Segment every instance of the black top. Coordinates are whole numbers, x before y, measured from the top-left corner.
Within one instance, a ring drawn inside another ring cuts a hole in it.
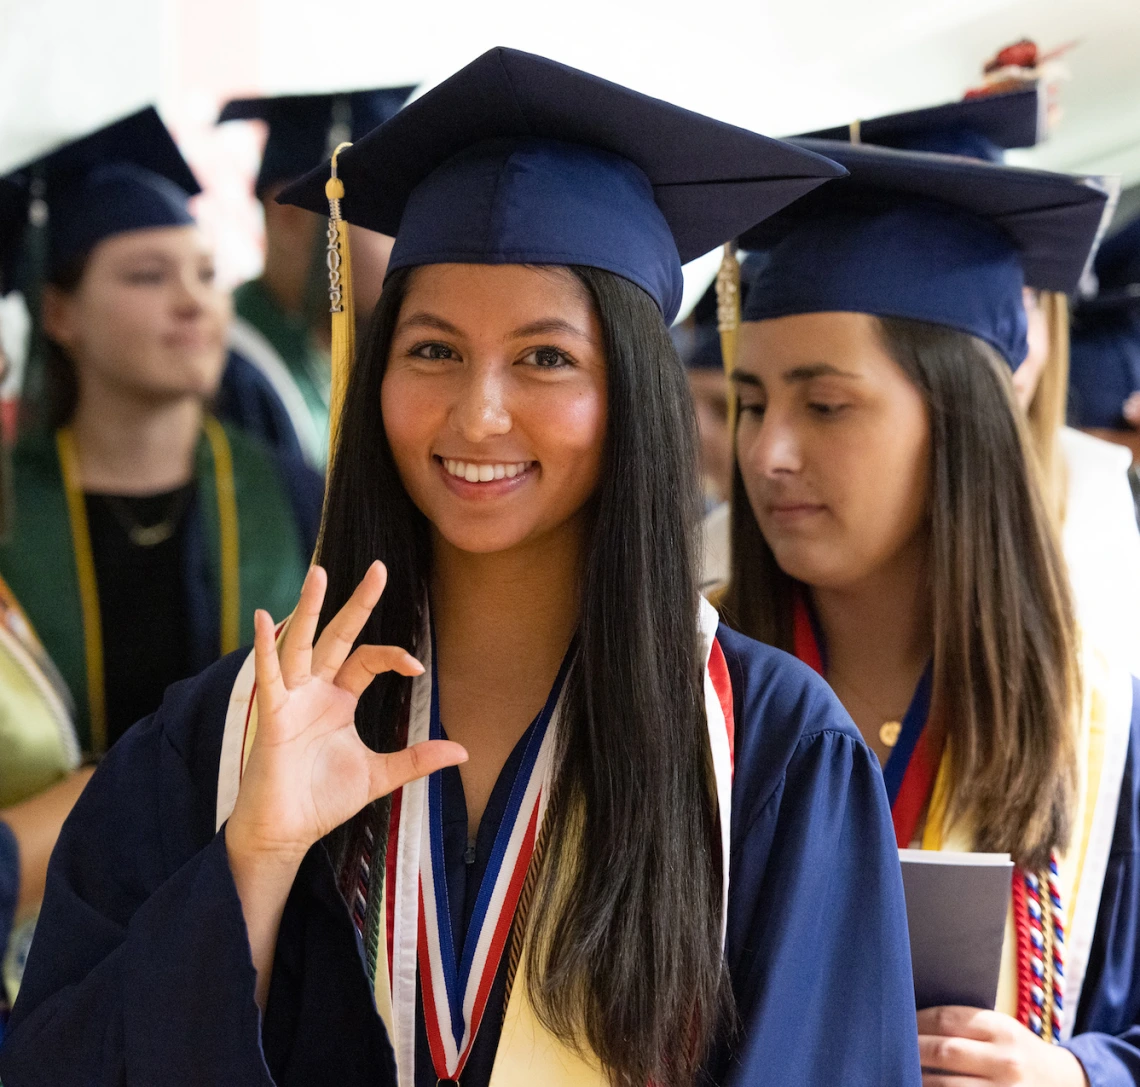
[[[191,655],[188,604],[183,571],[187,516],[196,485],[191,483],[174,491],[140,497],[89,494],[85,495],[102,622],[108,747],[132,724],[153,711],[169,685],[194,673]],[[171,535],[145,547],[134,541],[151,529],[151,540],[162,535],[153,527],[170,522]]]

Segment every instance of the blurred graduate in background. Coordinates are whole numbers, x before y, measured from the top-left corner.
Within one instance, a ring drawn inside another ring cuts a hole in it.
[[[254,191],[264,211],[265,259],[263,274],[234,291],[236,317],[231,341],[262,370],[287,405],[307,461],[322,470],[327,460],[330,383],[326,250],[328,245],[323,219],[304,210],[275,202],[283,187],[326,159],[340,143],[353,141],[396,114],[415,88],[407,86],[353,92],[238,99],[226,104],[218,121],[264,121],[268,131]],[[366,320],[379,297],[393,239],[353,225],[353,275],[357,312]]]
[[[1113,234],[1100,248],[1094,266],[1097,290],[1094,296],[1081,299],[1074,314],[1068,410],[1070,424],[1127,449],[1131,459],[1129,474],[1140,519],[1140,478],[1137,467],[1140,462],[1140,220],[1134,220]]]
[[[4,258],[16,268],[42,336],[44,376],[40,398],[28,405],[14,460],[14,508],[11,530],[0,546],[0,566],[71,690],[81,747],[98,755],[133,722],[156,708],[166,687],[251,638],[252,607],[286,608],[298,589],[315,543],[322,491],[317,474],[208,411],[225,366],[229,298],[214,285],[213,256],[187,208],[193,177],[156,113],[148,108],[64,146],[10,176],[29,196],[31,224]]]

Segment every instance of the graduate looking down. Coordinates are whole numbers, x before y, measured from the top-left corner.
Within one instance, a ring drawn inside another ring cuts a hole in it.
[[[333,200],[334,360],[346,327],[342,214],[397,237],[386,285],[340,400],[334,366],[334,448],[319,559],[275,650],[273,621],[260,612],[254,656],[235,655],[170,693],[104,760],[55,854],[44,915],[0,1068],[8,1084],[177,1084],[190,1066],[202,1082],[297,1085],[410,1084],[646,1084],[918,1085],[917,1041],[901,885],[880,771],[824,681],[790,657],[730,632],[696,593],[696,528],[700,507],[693,418],[684,372],[666,331],[681,299],[681,264],[839,173],[831,162],[533,56],[500,48],[484,55],[352,147],[285,195],[314,210]]]
[[[1111,648],[1134,673],[1140,673],[1140,541],[1126,455],[1111,444],[1065,426],[1070,380],[1069,300],[1066,293],[1027,285],[1024,289],[1027,353],[1011,375],[1016,401],[1026,417],[1033,448],[1045,485],[1044,496],[1059,527],[1079,625],[1101,646]],[[1002,163],[1007,149],[1036,146],[1048,138],[1051,88],[1043,78],[1013,90],[971,95],[960,101],[878,117],[809,136]],[[1109,419],[1119,419],[1121,406],[1134,384],[1121,387],[1120,376],[1129,370],[1117,361],[1089,364],[1084,360],[1096,357],[1079,334],[1074,346],[1073,403],[1099,409],[1117,393]],[[1096,268],[1105,285],[1104,298],[1090,307],[1105,310],[1136,304],[1125,288],[1130,276],[1140,277],[1136,255],[1138,231],[1119,235],[1097,251]],[[1042,229],[1040,246],[1052,244],[1048,231]],[[1066,241],[1060,234],[1054,242],[1063,250]],[[1023,43],[1002,52],[1015,55]]]
[[[157,707],[164,689],[252,638],[252,608],[262,604],[284,611],[296,597],[315,543],[323,489],[315,473],[210,413],[225,365],[229,299],[214,282],[213,253],[187,208],[193,177],[156,113],[149,108],[57,149],[14,175],[39,211],[17,244],[24,280],[43,290],[30,292],[46,355],[44,395],[27,405],[28,422],[14,452],[12,529],[0,546],[0,571],[18,597],[71,690],[82,748],[100,755],[131,723]]]
[[[1066,574],[1010,375],[1027,354],[1024,288],[1073,291],[1097,234],[1107,194],[1095,180],[864,146],[843,147],[804,140],[801,146],[826,147],[851,172],[741,239],[767,253],[767,264],[749,287],[733,363],[737,406],[732,578],[724,602],[725,615],[752,636],[793,651],[825,675],[882,761],[899,847],[1010,853],[1016,866],[995,1010],[953,1007],[919,1009],[919,1040],[926,1087],[971,1083],[1109,1087],[1140,1082],[1135,926],[1140,913],[1138,889],[1140,708],[1128,670],[1109,663],[1076,628]]]

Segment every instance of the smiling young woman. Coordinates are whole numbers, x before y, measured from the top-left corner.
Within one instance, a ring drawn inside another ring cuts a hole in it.
[[[750,284],[732,374],[738,401],[732,573],[724,613],[751,635],[794,652],[826,676],[882,762],[899,847],[1010,853],[1017,864],[996,1011],[949,1007],[919,1010],[920,1050],[927,1087],[969,1082],[1057,1087],[1134,1083],[1137,995],[1131,982],[1137,915],[1135,859],[1140,823],[1133,753],[1140,749],[1140,708],[1132,678],[1079,637],[1054,523],[1010,376],[1027,355],[1024,287],[1073,290],[1096,236],[1106,193],[1091,181],[921,154],[831,145],[852,175],[755,230],[751,243],[768,245],[766,266]],[[1042,228],[1038,212],[1064,208]]]
[[[681,301],[681,264],[836,174],[832,163],[529,55],[500,48],[480,58],[334,160],[332,180],[314,174],[285,195],[314,211],[332,201],[331,237],[343,236],[340,206],[363,226],[397,236],[385,288],[343,390],[318,559],[275,651],[273,621],[260,612],[253,658],[235,656],[178,690],[103,763],[60,851],[45,918],[0,1070],[13,1083],[176,1083],[186,1069],[215,1082],[584,1087],[744,1083],[917,1085],[917,1043],[901,888],[882,783],[874,759],[821,679],[789,658],[728,631],[696,594],[696,533],[700,512],[693,419],[685,375],[666,331]]]

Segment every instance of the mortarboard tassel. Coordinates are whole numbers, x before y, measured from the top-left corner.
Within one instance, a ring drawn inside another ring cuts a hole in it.
[[[339,427],[355,353],[355,324],[348,223],[341,216],[340,202],[344,195],[344,185],[337,175],[337,160],[339,153],[351,144],[346,142],[339,145],[331,156],[331,174],[325,189],[329,204],[328,242],[326,256],[328,270],[331,323],[331,372],[329,426],[329,460],[330,466],[336,447]]]
[[[735,241],[724,244],[722,261],[716,277],[717,318],[723,364],[726,378],[730,377],[734,368],[737,337],[740,320],[740,265],[736,252]],[[729,432],[733,433],[735,426],[735,395],[730,387],[728,399],[729,411]]]

